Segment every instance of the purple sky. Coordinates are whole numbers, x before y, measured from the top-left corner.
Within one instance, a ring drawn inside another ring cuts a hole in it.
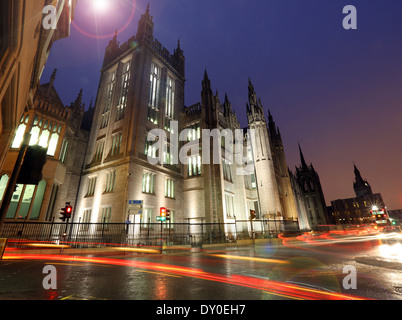
[[[246,111],[248,79],[250,77],[267,113],[269,108],[282,133],[288,164],[292,171],[300,162],[297,146],[300,141],[307,163],[311,162],[319,174],[327,204],[336,199],[353,197],[353,161],[372,186],[373,192],[382,194],[388,209],[402,209],[402,2],[393,0],[330,1],[314,0],[203,0],[149,0],[151,13],[155,23],[154,36],[172,53],[179,38],[186,57],[186,80],[185,102],[187,106],[199,102],[204,69],[207,68],[213,90],[218,90],[222,99],[226,92],[242,123],[246,127]],[[120,30],[118,40],[121,44],[136,33],[138,20],[145,11],[148,1],[130,0],[110,0],[113,4],[106,13],[95,13],[91,0],[79,0],[71,36],[54,44],[42,78],[43,83],[47,82],[54,68],[59,69],[55,85],[65,105],[75,100],[80,88],[84,88],[84,98],[88,107],[91,97],[95,99],[105,47],[116,29]],[[347,30],[342,28],[343,7],[350,4],[356,5],[358,17],[358,30]]]

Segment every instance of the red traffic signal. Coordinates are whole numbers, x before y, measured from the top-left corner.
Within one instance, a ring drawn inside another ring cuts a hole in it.
[[[67,205],[63,208],[60,209],[63,210],[59,213],[63,216],[59,218],[61,219],[60,220],[64,221],[63,222],[67,219],[67,220],[71,218],[72,212],[72,206],[68,203],[65,204]]]
[[[166,213],[167,211],[165,207],[161,207],[160,210],[160,216],[162,217],[166,217]]]

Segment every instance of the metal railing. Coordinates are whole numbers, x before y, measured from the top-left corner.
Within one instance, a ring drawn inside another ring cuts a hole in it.
[[[0,237],[11,239],[17,244],[22,244],[26,241],[33,241],[56,242],[67,241],[77,247],[88,247],[122,245],[150,245],[161,246],[188,245],[195,247],[205,244],[213,244],[234,242],[238,240],[272,238],[283,232],[299,232],[298,221],[268,220],[236,220],[232,223],[195,223],[191,222],[183,223],[70,223],[15,221],[5,222],[0,233]]]

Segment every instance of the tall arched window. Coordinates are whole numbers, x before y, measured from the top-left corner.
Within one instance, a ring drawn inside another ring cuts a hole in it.
[[[11,147],[14,148],[20,148],[21,144],[23,140],[26,128],[26,125],[23,123],[21,123],[18,128],[15,135],[13,142]]]
[[[9,178],[10,177],[6,174],[5,174],[1,176],[0,181],[0,202],[2,201],[7,185]]]

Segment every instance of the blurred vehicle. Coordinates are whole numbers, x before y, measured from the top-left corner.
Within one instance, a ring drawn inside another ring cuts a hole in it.
[[[392,226],[392,224],[389,218],[389,216],[385,208],[380,209],[376,206],[374,206],[373,205],[372,210],[370,210],[371,217],[373,222],[377,224],[378,227],[385,227]]]

